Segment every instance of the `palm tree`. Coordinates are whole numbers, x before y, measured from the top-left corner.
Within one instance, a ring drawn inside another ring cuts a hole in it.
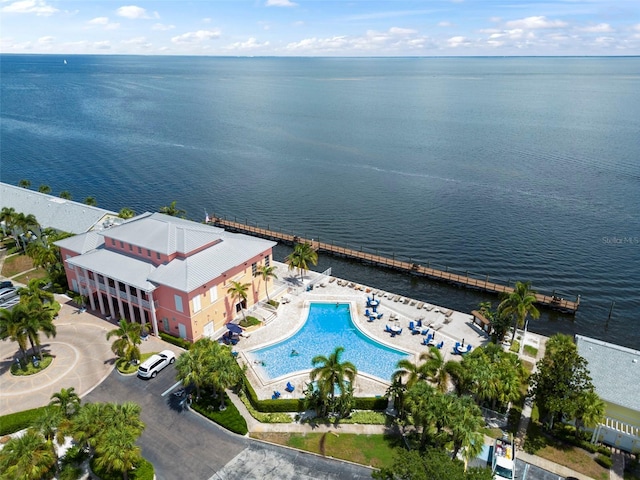
[[[275,272],[276,268],[273,266],[261,265],[257,270],[255,275],[256,277],[261,276],[265,283],[265,291],[268,302],[269,301],[268,286],[269,279],[272,278],[276,279],[278,278]]]
[[[26,179],[22,179],[18,182],[18,186],[22,188],[26,188],[26,189],[30,188],[31,184],[30,180]]]
[[[13,228],[13,225],[16,214],[15,208],[9,207],[2,207],[0,214],[0,222],[2,222],[3,235],[6,236],[7,234],[7,229],[12,232]]]
[[[423,450],[426,446],[430,433],[439,413],[435,408],[435,399],[439,394],[432,386],[425,382],[417,382],[407,391],[405,399],[405,406],[410,413],[415,427],[422,427],[420,447]]]
[[[118,217],[124,219],[129,219],[134,217],[136,212],[132,209],[128,207],[123,207],[119,212]]]
[[[18,288],[17,292],[20,297],[20,303],[28,303],[33,300],[37,300],[42,304],[48,303],[53,304],[55,300],[54,294],[44,289],[45,281],[41,279],[31,279],[27,286]]]
[[[54,467],[57,459],[50,446],[43,436],[36,429],[30,429],[23,435],[12,439],[6,443],[0,453],[0,470],[4,479],[39,480],[43,478],[49,478],[50,473]]]
[[[179,209],[176,205],[177,201],[173,200],[175,201],[171,202],[169,206],[164,206],[160,208],[160,213],[176,217],[185,218],[186,212],[185,210]]]
[[[285,261],[288,265],[290,271],[296,268],[300,271],[301,278],[303,282],[304,274],[308,269],[308,264],[317,265],[318,259],[317,253],[309,243],[297,243],[294,247],[293,252],[286,257]]]
[[[24,251],[26,251],[27,240],[31,237],[29,231],[32,228],[38,228],[39,224],[35,216],[32,214],[25,215],[24,213],[18,213],[14,216],[12,225],[14,226],[17,231],[17,235],[15,232],[16,239]],[[22,243],[19,241],[22,240]]]
[[[60,411],[66,418],[70,418],[72,416],[79,410],[81,404],[81,400],[74,390],[74,386],[67,389],[63,388],[58,392],[51,395],[51,401],[49,402],[49,406],[58,406]]]
[[[40,332],[44,333],[48,338],[55,337],[57,332],[56,327],[53,322],[53,318],[57,312],[56,308],[51,304],[44,304],[37,299],[33,299],[26,303],[21,303],[13,309],[19,309],[24,311],[24,313],[21,324],[31,344],[34,355],[37,355],[42,361],[42,354],[40,348]]]
[[[506,296],[499,305],[498,311],[506,315],[512,316],[514,320],[514,330],[512,338],[513,343],[518,326],[524,326],[526,318],[529,314],[534,319],[539,318],[540,313],[535,306],[536,298],[536,293],[531,288],[530,282],[523,282],[517,281],[515,287],[514,291]]]
[[[45,194],[50,194],[52,190],[50,186],[45,184],[41,184],[38,188],[38,192]]]
[[[248,283],[241,283],[237,281],[231,281],[231,286],[227,289],[227,294],[231,295],[235,305],[240,304],[242,314],[244,319],[246,320],[246,316],[244,310],[244,306],[246,302],[248,295],[248,290],[251,285]]]
[[[108,472],[115,471],[121,473],[124,480],[127,480],[129,472],[135,468],[142,459],[140,447],[135,444],[139,435],[135,435],[129,428],[115,429],[117,428],[109,428],[104,435],[104,440],[96,446],[96,456],[95,463],[98,468],[102,468]]]
[[[578,437],[580,432],[584,426],[593,427],[604,420],[605,412],[605,404],[597,394],[595,391],[585,391],[580,394],[576,403],[575,423],[576,427],[576,437]]]
[[[212,385],[221,397],[221,403],[219,409],[222,411],[226,409],[225,402],[225,390],[239,383],[243,378],[242,371],[232,354],[230,349],[219,344],[213,341],[214,349],[214,364],[213,373],[210,378]]]
[[[448,390],[449,382],[459,362],[453,361],[452,360],[445,362],[441,351],[435,347],[430,347],[429,351],[426,354],[426,362],[424,365],[424,370],[430,381],[434,383],[438,391],[443,393]]]
[[[22,356],[23,365],[26,365],[27,361],[27,335],[23,328],[24,311],[16,306],[12,310],[0,309],[0,337],[3,341],[8,339],[17,342]]]
[[[67,190],[64,190],[60,192],[59,197],[63,199],[70,200],[72,199],[72,197],[71,193]]]
[[[396,366],[397,370],[392,374],[392,381],[401,381],[406,378],[405,385],[407,389],[411,388],[417,381],[426,379],[425,364],[414,363],[407,359],[403,359],[398,361]],[[419,362],[424,362],[427,357],[427,353],[423,352],[419,358]]]
[[[211,344],[214,342],[208,338],[202,338],[193,344],[191,348],[180,355],[175,363],[176,377],[179,380],[185,385],[193,385],[196,389],[196,398],[200,398],[201,394],[201,388],[205,386],[209,380],[210,372],[209,366],[212,362]]]
[[[312,364],[313,368],[310,373],[310,378],[312,382],[317,379],[318,388],[324,400],[328,395],[330,399],[330,406],[333,412],[335,404],[335,389],[339,387],[341,396],[346,393],[345,379],[353,384],[357,373],[357,369],[354,364],[348,361],[341,362],[341,356],[344,351],[344,347],[339,346],[327,357],[319,355],[312,358]]]
[[[91,196],[89,196],[85,198],[84,203],[89,206],[95,206],[97,205],[97,201],[95,197]]]
[[[459,397],[456,402],[455,411],[450,427],[453,443],[453,451],[452,460],[457,457],[458,452],[462,450],[466,468],[468,461],[478,456],[482,452],[484,435],[480,432],[485,424],[480,408],[476,405],[470,397]]]
[[[72,420],[69,430],[75,442],[83,446],[94,449],[99,440],[100,436],[110,425],[110,419],[108,413],[109,404],[101,403],[85,403],[78,411]]]
[[[118,338],[112,345],[112,350],[119,358],[123,358],[128,362],[140,361],[140,351],[138,346],[141,342],[142,325],[138,323],[130,322],[123,318],[119,322],[119,328],[109,331],[106,336],[107,340],[116,335]]]

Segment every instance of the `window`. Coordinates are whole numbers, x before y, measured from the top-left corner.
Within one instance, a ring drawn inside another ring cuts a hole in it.
[[[132,251],[133,251],[133,245],[131,244],[129,244],[129,250]]]
[[[116,242],[115,243],[115,239],[111,238],[111,245],[114,246],[115,246]]]
[[[255,277],[257,272],[257,263],[255,262],[253,263],[252,264],[252,277]]]
[[[163,326],[163,330],[167,332],[171,331],[170,330],[169,320],[167,317],[163,317],[162,320]]]
[[[265,257],[264,264],[266,267],[270,266],[270,256],[268,255]]]
[[[70,270],[74,270],[74,266],[70,264],[67,262],[68,267],[69,265]],[[69,254],[65,255],[66,260],[68,260],[72,258],[71,255],[67,255]]]
[[[216,301],[217,301],[217,290],[216,286],[214,286],[209,289],[210,294],[210,302],[213,303]]]
[[[124,242],[122,241],[120,241],[120,247],[124,249]]]
[[[182,299],[179,295],[174,295],[175,305],[175,307],[176,311],[183,312],[183,308]]]
[[[156,252],[157,259],[160,260],[161,258],[160,252]]]
[[[192,301],[193,303],[193,311],[196,312],[200,311],[202,307],[201,306],[201,300],[200,295],[198,295],[194,297]]]
[[[151,257],[151,253],[150,249],[147,249],[147,253],[148,257]]]
[[[137,248],[138,250],[138,254],[142,254],[142,248],[138,246]]]
[[[91,280],[95,279],[94,278],[94,273],[92,271],[88,271],[88,278]]]

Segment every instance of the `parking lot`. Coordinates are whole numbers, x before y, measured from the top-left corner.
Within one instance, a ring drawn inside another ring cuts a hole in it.
[[[166,480],[179,478],[200,479],[204,480],[212,478],[231,480],[260,479],[339,479],[344,478],[359,479],[372,478],[370,469],[252,440],[229,432],[194,412],[180,405],[182,399],[171,394],[171,388],[176,386],[174,365],[169,365],[153,379],[146,380],[133,376],[123,376],[115,371],[83,400],[94,402],[116,402],[133,401],[142,407],[142,419],[146,427],[138,443],[141,447],[145,457],[155,465],[157,480]]]

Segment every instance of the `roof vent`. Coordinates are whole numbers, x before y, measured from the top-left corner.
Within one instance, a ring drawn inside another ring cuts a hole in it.
[[[632,361],[633,363],[637,363],[638,361],[638,360],[634,358]]]

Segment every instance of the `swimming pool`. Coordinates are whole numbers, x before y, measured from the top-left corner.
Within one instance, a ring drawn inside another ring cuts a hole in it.
[[[389,382],[399,360],[410,357],[408,353],[381,344],[363,334],[354,324],[351,317],[350,303],[310,303],[307,320],[301,328],[290,337],[278,343],[248,352],[250,360],[260,362],[262,371],[270,380],[297,372],[312,369],[311,359],[319,354],[328,357],[339,346],[345,347],[341,361],[350,361],[355,365],[359,373],[365,373]]]

